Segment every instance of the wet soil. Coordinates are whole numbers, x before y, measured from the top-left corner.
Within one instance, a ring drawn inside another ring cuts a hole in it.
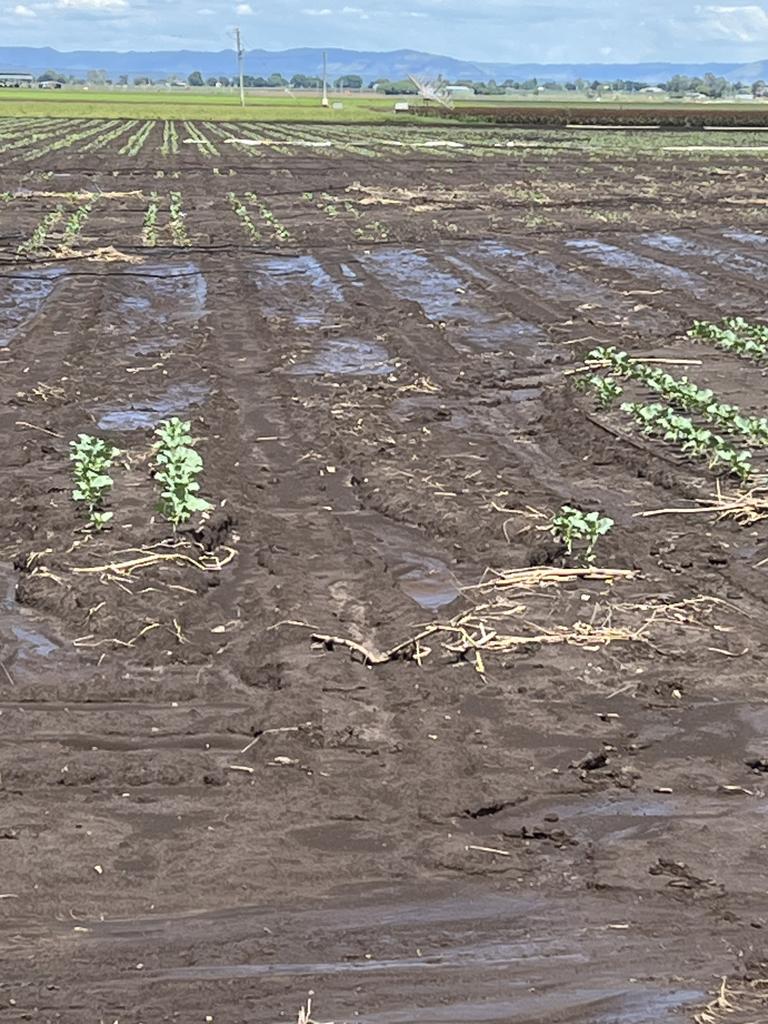
[[[73,255],[20,260],[15,249],[54,201],[42,196],[0,206],[0,436],[4,501],[0,506],[0,999],[3,1020],[157,1022],[207,1020],[264,1024],[291,1019],[312,991],[317,1019],[385,1024],[656,1024],[692,1020],[722,978],[766,957],[768,708],[765,677],[768,529],[691,516],[635,518],[639,511],[680,506],[715,492],[715,477],[665,446],[629,437],[620,413],[598,413],[565,375],[594,344],[618,344],[642,355],[692,360],[685,373],[750,411],[764,414],[764,370],[684,339],[692,319],[765,316],[766,230],[751,202],[761,170],[733,160],[729,178],[698,159],[506,149],[483,147],[376,158],[347,151],[233,153],[233,177],[187,145],[173,163],[173,183],[158,178],[161,158],[58,152],[26,166],[18,150],[0,188],[48,189],[53,170],[66,174],[67,186],[126,194],[97,202]],[[518,645],[478,662],[430,638],[415,654],[373,666],[342,644],[312,642],[318,632],[381,651],[482,605],[489,572],[564,561],[539,524],[565,502],[603,511],[617,522],[599,554],[603,567],[636,570],[632,579],[513,591]],[[208,521],[176,534],[157,515],[150,467],[153,426],[174,413],[191,419],[205,465],[202,493],[217,506]],[[85,430],[118,444],[111,529],[90,537],[70,500],[68,442]],[[190,244],[141,245],[146,196],[181,192]],[[262,194],[291,235],[248,240],[227,199],[230,190]],[[604,645],[545,642],[562,625],[653,621],[640,637]],[[346,195],[353,206],[331,216],[305,195]],[[83,254],[108,243],[133,259],[89,259]],[[587,215],[591,208],[628,214],[623,224]],[[670,197],[686,195],[685,217],[672,217]],[[127,573],[118,565],[158,554]]]

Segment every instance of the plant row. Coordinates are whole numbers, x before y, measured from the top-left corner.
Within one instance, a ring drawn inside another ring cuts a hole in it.
[[[625,352],[612,347],[599,347],[589,353],[585,362],[601,365],[608,364],[613,375],[637,381],[656,393],[671,405],[685,412],[698,414],[714,426],[741,436],[754,445],[768,446],[768,418],[748,416],[737,406],[720,401],[712,389],[702,388],[686,377],[678,378],[660,368],[632,358]],[[611,404],[610,396],[618,398],[622,390],[614,381],[608,380],[604,385],[594,384],[600,402],[604,407]]]
[[[768,326],[750,323],[741,317],[724,319],[720,325],[705,321],[694,321],[694,325],[687,333],[688,337],[714,342],[718,348],[746,359],[762,360],[768,357]]]
[[[197,441],[191,434],[191,424],[175,417],[161,423],[153,433],[157,439],[152,448],[152,475],[161,488],[157,510],[175,528],[191,519],[193,514],[210,510],[213,506],[199,495],[200,485],[198,479],[204,469],[203,460],[196,449]],[[87,516],[89,528],[95,531],[103,530],[113,517],[113,513],[104,508],[114,483],[109,471],[121,452],[104,439],[81,433],[76,441],[70,442],[70,459],[73,463],[74,487],[72,493],[73,500],[82,507]]]
[[[760,444],[767,444],[768,423],[741,416],[736,408],[716,401],[712,392],[700,389],[685,378],[679,380],[615,349],[601,347],[590,352],[586,362],[603,366],[607,363],[613,373],[646,384],[672,404],[628,402],[622,403],[621,410],[632,418],[645,435],[657,437],[680,448],[682,453],[694,458],[705,459],[711,470],[723,469],[744,483],[752,473],[751,451],[735,449],[723,436],[697,424],[688,416],[675,411],[670,405],[703,414],[712,423],[721,417],[729,430],[741,433]],[[581,388],[595,392],[600,406],[607,409],[624,391],[612,376],[593,374],[583,380]]]

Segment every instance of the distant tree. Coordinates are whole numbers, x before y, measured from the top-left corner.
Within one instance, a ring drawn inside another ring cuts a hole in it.
[[[290,83],[279,73],[272,73],[267,81],[268,86],[273,87],[286,87]]]
[[[363,80],[361,76],[357,75],[346,75],[338,78],[335,83],[335,87],[339,89],[361,89],[363,85]]]
[[[143,75],[139,75],[134,77],[133,81],[134,85],[139,86],[148,85],[152,83],[149,77]]]
[[[229,86],[234,83],[226,76],[219,76],[218,80],[218,84],[222,86]]]
[[[188,76],[187,81],[190,86],[195,87],[202,87],[205,83],[201,71],[194,71]]]
[[[118,77],[117,84],[121,86],[128,86],[128,74],[123,74]]]
[[[765,81],[759,80],[752,84],[752,93],[754,97],[759,98],[765,97],[768,92],[768,87]]]
[[[105,70],[101,69],[97,69],[93,70],[88,70],[86,78],[88,84],[94,86],[102,86],[106,84],[107,80],[107,75]]]
[[[417,87],[409,80],[394,81],[384,80],[376,83],[377,91],[382,92],[388,95],[416,95],[418,91]]]
[[[206,79],[206,85],[210,87],[214,87],[218,84],[218,80],[215,76],[211,76]]]
[[[294,74],[290,81],[290,85],[294,88],[302,89],[309,88],[315,89],[322,86],[322,79],[316,76],[309,76],[302,74]]]
[[[65,83],[67,80],[66,76],[61,73],[51,69],[48,69],[36,79],[38,82],[47,81],[55,81]]]

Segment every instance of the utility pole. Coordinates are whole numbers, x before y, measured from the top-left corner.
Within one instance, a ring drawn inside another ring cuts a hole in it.
[[[322,107],[328,107],[329,105],[327,82],[327,51],[323,51],[323,86]]]
[[[245,94],[244,87],[243,66],[244,52],[241,41],[240,28],[235,28],[236,36],[236,44],[238,64],[240,95],[241,107],[245,108]]]

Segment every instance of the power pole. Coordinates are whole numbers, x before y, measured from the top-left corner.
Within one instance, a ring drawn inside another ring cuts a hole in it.
[[[245,100],[244,81],[243,70],[244,50],[242,46],[239,27],[235,29],[236,35],[236,43],[238,64],[241,107],[245,108]]]
[[[327,82],[327,52],[323,50],[323,86],[322,107],[328,107],[329,105]]]

